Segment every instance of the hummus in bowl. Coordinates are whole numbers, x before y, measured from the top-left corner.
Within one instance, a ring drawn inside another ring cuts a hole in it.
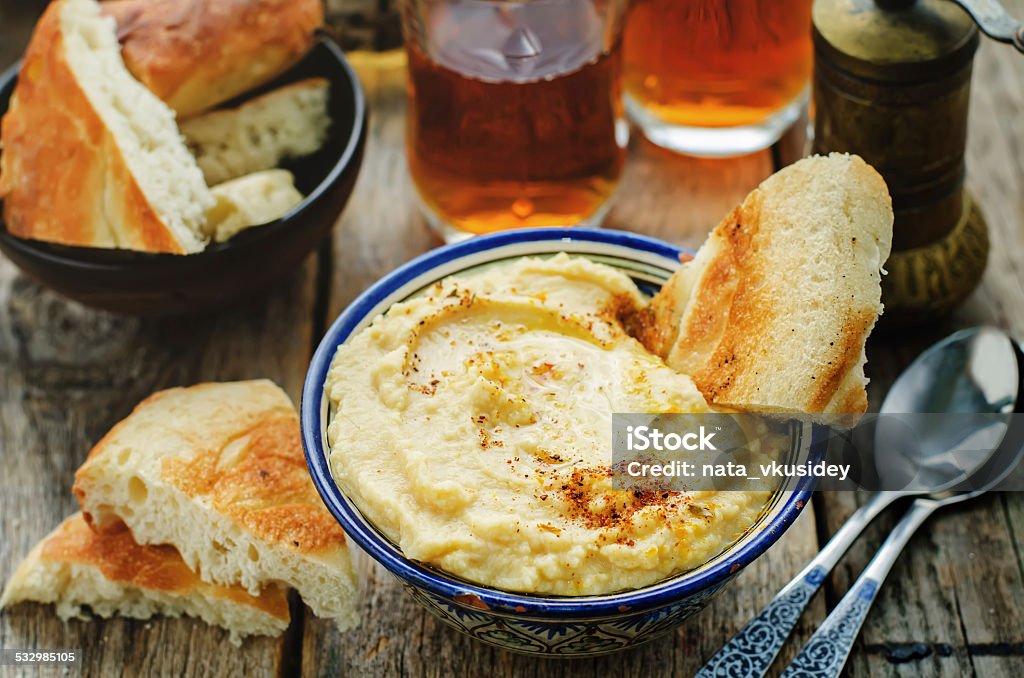
[[[448,277],[391,308],[337,349],[325,388],[335,415],[328,429],[332,471],[337,482],[368,519],[412,558],[472,581],[502,589],[536,594],[593,595],[638,588],[699,566],[718,554],[754,524],[771,493],[761,491],[636,492],[612,486],[612,413],[702,413],[711,410],[689,377],[675,372],[631,335],[628,327],[647,301],[629,275],[611,266],[562,252],[550,257],[525,257]]]
[[[720,589],[781,536],[809,500],[812,480],[799,478],[773,492],[698,492],[654,498],[616,492],[608,483],[611,412],[704,412],[709,408],[689,378],[672,371],[631,336],[633,313],[677,269],[682,250],[653,239],[609,230],[531,229],[480,237],[435,250],[394,271],[358,297],[332,325],[314,356],[302,395],[303,439],[310,471],[324,501],[354,542],[401,580],[418,602],[453,626],[485,642],[537,655],[578,656],[614,652],[666,632],[703,607]],[[793,438],[795,453],[817,455],[825,436],[809,425]]]

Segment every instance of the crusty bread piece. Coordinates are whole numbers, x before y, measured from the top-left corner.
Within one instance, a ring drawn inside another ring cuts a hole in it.
[[[280,218],[303,200],[303,195],[294,187],[294,178],[290,172],[280,169],[273,169],[254,173],[214,186],[211,190],[216,202],[213,208],[207,213],[206,232],[215,242],[223,242],[245,229],[266,224]]]
[[[312,154],[325,142],[330,121],[328,110],[328,80],[313,78],[290,84],[247,101],[237,108],[217,110],[182,122],[181,130],[209,185],[214,185],[252,173],[277,167],[282,159]]]
[[[297,62],[312,45],[315,30],[323,24],[323,12],[320,0],[112,0],[103,3],[104,12],[116,19],[125,61],[130,71],[182,117],[203,112],[269,81]]]
[[[290,618],[285,590],[271,585],[258,596],[252,596],[239,586],[218,586],[205,583],[188,568],[178,553],[171,546],[139,546],[123,524],[114,525],[102,533],[93,532],[77,512],[65,521],[34,548],[18,567],[6,585],[0,598],[0,608],[27,601],[56,604],[57,613],[62,619],[85,618],[84,607],[103,618],[118,615],[145,620],[156,614],[177,617],[184,614],[227,629],[234,643],[239,644],[242,637],[253,635],[278,636],[287,628]]]
[[[668,365],[691,376],[705,397],[713,405],[750,411],[855,414],[866,411],[864,344],[880,313],[880,271],[891,250],[893,212],[884,179],[859,157],[835,153],[801,160],[769,177],[714,229],[693,260],[684,264],[651,303],[660,332],[648,335],[643,343],[667,359]]]
[[[172,545],[180,552],[186,564],[208,582],[241,585],[254,594],[273,582],[294,587],[317,616],[335,619],[343,629],[356,624],[356,585],[343,531],[324,506],[311,481],[302,452],[297,414],[286,394],[270,381],[258,380],[170,389],[149,397],[97,444],[75,476],[74,490],[87,520],[98,531],[123,519],[139,543]]]
[[[127,72],[121,59],[112,20],[101,16],[95,0],[57,0],[46,9],[29,44],[9,111],[2,120],[2,154],[0,158],[0,188],[7,228],[15,236],[75,245],[176,253],[197,252],[206,245],[201,226],[213,201],[199,169],[180,137],[173,112]]]

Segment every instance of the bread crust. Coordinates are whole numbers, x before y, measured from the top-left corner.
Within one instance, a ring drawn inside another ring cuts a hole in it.
[[[185,563],[173,547],[165,545],[138,545],[123,522],[112,525],[105,532],[97,533],[90,529],[79,513],[64,522],[41,542],[39,557],[41,561],[86,565],[98,568],[107,580],[119,584],[187,596],[201,591],[214,598],[222,598],[257,609],[286,622],[290,617],[287,599],[284,590],[271,585],[259,596],[252,596],[239,586],[217,586],[204,583]]]
[[[124,58],[129,71],[182,117],[200,113],[264,83],[277,76],[298,61],[312,45],[315,30],[323,24],[323,11],[320,0],[111,0],[102,4],[103,11],[116,20]]]
[[[890,251],[892,232],[892,205],[882,178],[859,157],[836,154],[806,159],[775,174],[758,187],[714,229],[694,260],[685,264],[651,303],[656,320],[670,329],[665,339],[647,346],[665,357],[669,365],[691,377],[711,405],[748,410],[840,414],[861,414],[868,407],[863,371],[865,342],[880,312],[880,269]]]
[[[244,527],[262,540],[308,555],[345,547],[345,534],[323,505],[309,477],[302,450],[297,415],[287,395],[270,381],[259,380],[229,384],[210,383],[158,392],[143,400],[128,418],[120,422],[96,444],[77,473],[73,490],[84,508],[90,505],[87,488],[95,481],[97,464],[112,456],[125,444],[134,445],[143,458],[152,453],[146,449],[145,435],[155,426],[185,443],[159,459],[161,480]],[[84,519],[97,530],[121,523],[114,515],[95,515],[86,510]],[[214,402],[244,398],[245,402],[233,404],[225,401],[219,410],[209,406]]]
[[[199,618],[229,630],[231,642],[239,646],[243,637],[251,635],[280,635],[289,624],[290,612],[285,589],[271,584],[254,596],[240,586],[222,586],[206,583],[189,568],[175,548],[164,545],[141,545],[136,543],[127,527],[122,523],[100,534],[91,530],[80,514],[74,514],[38,543],[18,566],[7,583],[0,598],[0,608],[28,601],[55,604],[57,615],[64,619],[75,618],[85,619],[84,608],[105,619],[115,615],[144,619],[160,614],[177,617],[183,614]]]
[[[74,490],[89,525],[98,532],[125,522],[138,543],[174,545],[186,564],[208,583],[239,584],[254,595],[271,582],[295,588],[317,616],[333,618],[341,629],[357,625],[356,596],[357,585],[343,530],[326,509],[310,478],[301,444],[298,416],[288,396],[271,381],[254,381],[203,384],[160,392],[145,400],[96,445],[75,476]]]
[[[345,543],[344,533],[323,506],[311,483],[301,450],[300,434],[296,418],[291,412],[268,412],[237,435],[245,437],[244,445],[227,463],[221,450],[211,449],[190,458],[165,459],[163,466],[163,478],[177,487],[188,497],[201,500],[223,515],[227,516],[261,539],[280,546],[310,554],[342,547]]]
[[[28,48],[8,112],[0,123],[0,191],[7,230],[15,236],[72,245],[99,247],[120,247],[154,252],[187,253],[143,193],[114,138],[87,97],[68,62],[60,20],[61,2],[52,2],[39,21]]]

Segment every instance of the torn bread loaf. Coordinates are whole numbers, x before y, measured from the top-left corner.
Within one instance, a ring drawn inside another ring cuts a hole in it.
[[[131,534],[123,524],[112,525],[102,533],[92,531],[79,513],[66,520],[31,551],[18,567],[4,588],[0,603],[3,608],[25,601],[55,604],[60,618],[85,618],[83,607],[104,618],[118,615],[145,620],[156,614],[177,617],[184,614],[227,629],[236,645],[244,636],[257,635],[278,636],[288,627],[290,616],[285,590],[270,585],[257,596],[251,595],[239,586],[219,586],[205,583],[188,568],[176,550],[169,546],[141,546],[134,541]]]
[[[110,0],[102,4],[104,13],[115,18],[126,64],[130,72],[183,118],[205,111],[269,81],[296,63],[311,47],[316,29],[324,23],[321,0]]]
[[[216,201],[214,207],[208,212],[205,228],[208,235],[214,242],[224,242],[245,229],[269,223],[282,217],[303,200],[302,194],[295,188],[293,175],[286,170],[271,169],[241,177],[213,187],[211,191]]]
[[[317,616],[335,619],[342,629],[356,624],[356,585],[343,531],[325,508],[310,479],[301,446],[298,417],[287,395],[270,381],[257,381],[214,383],[162,391],[145,400],[97,444],[75,476],[74,490],[88,522],[100,532],[123,520],[139,543],[174,545],[187,565],[211,583],[239,584],[254,594],[274,582],[295,588]]]
[[[880,313],[880,273],[891,247],[893,214],[886,184],[877,172],[857,156],[835,153],[801,160],[769,177],[714,229],[693,260],[685,263],[652,301],[658,332],[649,332],[642,341],[678,371],[691,375],[709,404],[751,411],[849,414],[863,413],[867,407],[864,344]]]
[[[8,230],[15,236],[73,245],[187,254],[204,249],[206,239],[201,226],[213,201],[196,162],[186,148],[176,126],[174,112],[128,73],[121,58],[113,21],[100,15],[96,0],[58,0],[50,4],[33,33],[0,135],[0,191]]]
[[[209,185],[214,185],[256,172],[277,167],[282,160],[312,154],[320,148],[326,139],[330,121],[328,110],[328,81],[321,78],[312,78],[290,84],[247,101],[236,108],[215,111],[181,122],[181,130]]]

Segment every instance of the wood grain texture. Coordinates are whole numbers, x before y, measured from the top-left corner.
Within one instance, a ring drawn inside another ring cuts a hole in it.
[[[0,541],[0,577],[7,578],[19,558],[75,506],[70,494],[71,475],[94,441],[152,390],[178,384],[263,376],[278,380],[296,400],[312,347],[327,324],[363,289],[395,266],[439,243],[417,212],[404,158],[404,71],[400,55],[353,58],[370,95],[371,131],[363,172],[330,246],[272,293],[221,316],[174,321],[136,320],[89,311],[38,287],[0,257]],[[346,635],[306,614],[292,627],[288,641],[250,640],[239,651],[228,644],[226,634],[191,620],[59,622],[48,607],[29,605],[0,613],[0,647],[85,648],[81,675],[293,675],[365,675],[598,676],[645,675],[688,676],[783,585],[862,500],[849,494],[818,497],[776,547],[750,567],[703,612],[675,633],[629,653],[583,661],[537,660],[490,648],[462,636],[417,607],[393,578],[361,554],[356,558],[363,573],[362,626]],[[847,669],[850,676],[1010,676],[1024,669],[1024,496],[1005,494],[940,515],[926,525],[891,574]],[[994,243],[984,284],[955,315],[918,330],[874,337],[869,348],[872,406],[876,408],[895,375],[923,348],[955,328],[989,321],[1024,335],[1024,61],[1007,47],[984,44],[976,61],[969,146],[969,185],[988,217]],[[607,225],[651,234],[694,248],[708,230],[774,167],[797,159],[805,146],[801,129],[788,133],[774,151],[725,161],[687,159],[655,148],[634,134],[626,171]],[[868,560],[894,520],[890,512],[861,539],[805,615],[774,672],[794,654]],[[43,1],[0,0],[0,68],[18,59]],[[1024,0],[1004,0],[1013,13],[1024,17]],[[903,654],[908,660],[895,663],[888,657]]]
[[[705,159],[682,156],[653,145],[634,129],[624,173],[616,195],[614,205],[604,225],[609,228],[633,231],[655,236],[691,248],[699,247],[710,230],[755,187],[773,171],[771,155],[767,152],[727,160]]]
[[[356,295],[394,267],[442,243],[430,230],[417,209],[415,192],[406,166],[404,148],[404,72],[404,57],[399,51],[378,55],[362,52],[349,55],[367,94],[369,112],[369,132],[363,165],[350,201],[335,231],[330,283],[327,293],[327,321],[336,317]]]

